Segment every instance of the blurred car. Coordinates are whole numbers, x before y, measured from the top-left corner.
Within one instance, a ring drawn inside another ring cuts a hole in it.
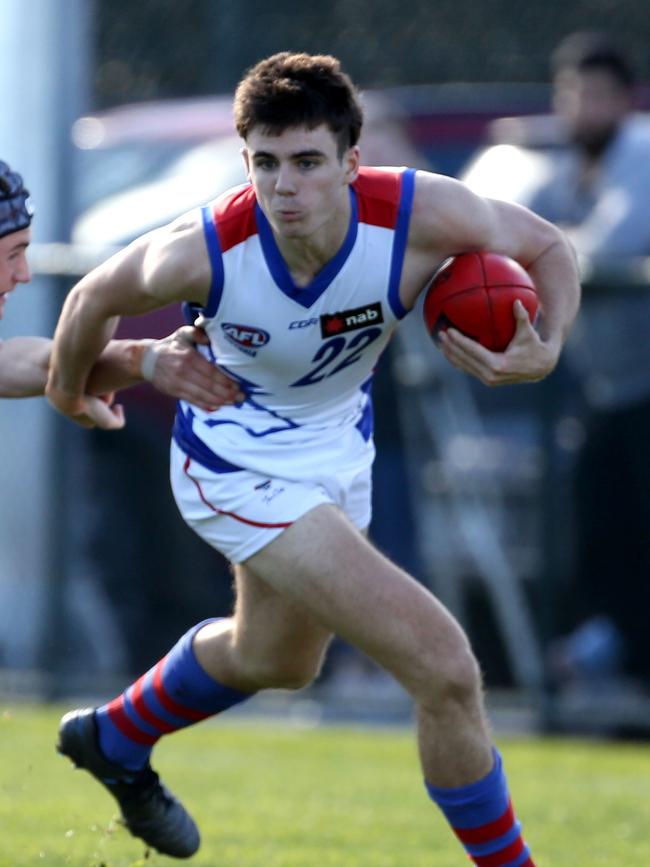
[[[240,141],[233,127],[231,97],[216,98],[172,100],[123,106],[100,113],[79,118],[72,129],[77,178],[73,208],[77,216],[73,226],[72,241],[79,244],[123,245],[142,234],[209,200],[222,191],[245,180]]]

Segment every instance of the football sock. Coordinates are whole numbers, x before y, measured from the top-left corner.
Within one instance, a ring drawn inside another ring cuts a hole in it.
[[[494,748],[494,767],[486,777],[472,784],[457,788],[441,788],[425,783],[430,797],[441,809],[474,864],[478,867],[534,867],[534,863],[521,833],[521,825],[514,814],[499,752]]]
[[[200,628],[215,619],[200,622],[185,633],[166,656],[115,699],[97,709],[95,714],[100,748],[108,760],[131,770],[139,770],[147,764],[152,748],[161,736],[179,730],[223,711],[249,698],[252,693],[238,691],[218,683],[205,672],[196,659],[192,645],[193,638]]]

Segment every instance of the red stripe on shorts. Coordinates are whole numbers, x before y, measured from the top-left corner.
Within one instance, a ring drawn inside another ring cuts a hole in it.
[[[203,492],[200,483],[190,475],[189,470],[191,459],[187,456],[184,465],[184,471],[188,478],[196,485],[200,498],[204,504],[217,514],[230,517],[247,525],[263,528],[285,528],[291,526],[293,521],[277,523],[272,523],[260,522],[249,519],[232,512],[225,511],[218,508],[208,501]]]

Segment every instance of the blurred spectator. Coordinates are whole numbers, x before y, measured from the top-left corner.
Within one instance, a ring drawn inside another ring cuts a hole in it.
[[[575,476],[577,559],[568,608],[572,612],[574,632],[554,645],[550,663],[558,679],[592,685],[624,673],[650,682],[650,633],[646,626],[650,589],[650,293],[643,287],[637,291],[605,292],[585,297],[570,356],[581,373],[587,406],[585,442],[577,461]],[[567,230],[579,256],[597,267],[605,267],[613,273],[631,257],[650,255],[650,121],[634,112],[635,90],[634,75],[626,56],[603,34],[577,33],[565,38],[552,56],[554,111],[567,143],[553,154],[539,182],[518,200]]]

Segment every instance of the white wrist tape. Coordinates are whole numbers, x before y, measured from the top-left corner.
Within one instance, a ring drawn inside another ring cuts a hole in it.
[[[156,343],[152,343],[145,351],[142,357],[141,364],[141,374],[144,379],[148,381],[152,381],[154,376],[155,369],[158,358],[158,348]]]

